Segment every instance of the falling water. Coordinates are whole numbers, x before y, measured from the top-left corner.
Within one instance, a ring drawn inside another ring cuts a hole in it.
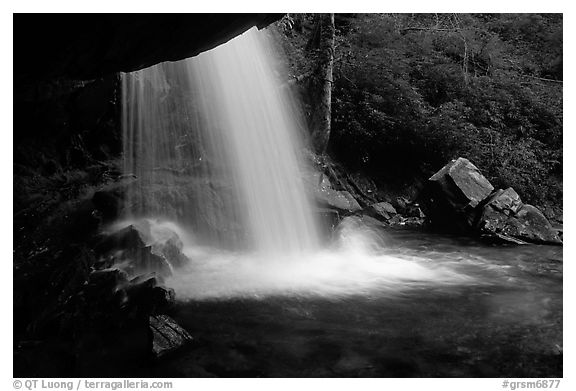
[[[275,56],[266,34],[254,29],[210,51],[191,59],[162,64],[123,76],[123,112],[125,175],[137,178],[130,185],[126,202],[128,221],[145,222],[153,234],[169,229],[182,239],[189,263],[179,268],[167,282],[182,299],[222,298],[249,295],[306,294],[339,295],[364,294],[372,290],[392,294],[434,283],[446,285],[468,283],[473,280],[454,270],[454,262],[432,262],[422,257],[390,252],[382,243],[383,233],[363,225],[361,219],[348,219],[340,224],[333,243],[320,246],[317,223],[303,181],[306,168],[300,155],[304,149],[304,134],[295,105],[275,77],[278,69],[273,62]]]
[[[318,228],[304,188],[300,155],[303,149],[297,114],[286,90],[282,89],[274,73],[273,55],[266,35],[253,29],[217,48],[193,58],[174,63],[165,63],[123,76],[123,113],[125,173],[138,178],[128,195],[128,210],[132,217],[159,216],[189,222],[198,234],[215,239],[217,244],[226,245],[233,240],[255,251],[270,254],[282,254],[312,250],[318,246]]]

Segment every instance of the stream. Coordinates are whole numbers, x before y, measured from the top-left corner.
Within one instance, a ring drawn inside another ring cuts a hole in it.
[[[393,295],[387,290],[372,289],[368,292],[342,295],[281,294],[192,299],[180,302],[172,316],[195,337],[191,347],[167,359],[152,369],[154,376],[301,377],[343,376],[355,377],[562,377],[562,247],[533,245],[519,246],[488,245],[472,239],[404,230],[386,231],[387,252],[423,258],[439,264],[447,264],[459,273],[474,277],[474,284],[441,284],[431,281]]]

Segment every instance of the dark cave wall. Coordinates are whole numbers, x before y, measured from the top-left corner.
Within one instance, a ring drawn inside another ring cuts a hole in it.
[[[283,16],[277,14],[36,14],[14,14],[14,174],[18,175],[27,169],[42,175],[52,175],[62,167],[71,168],[84,167],[91,162],[119,156],[121,150],[119,72],[133,71],[165,61],[174,61],[193,56],[229,40],[254,26],[262,28]]]
[[[144,68],[165,61],[175,61],[194,56],[224,43],[254,26],[262,28],[281,18],[283,14],[77,14],[39,14],[31,15],[15,14],[14,19],[14,69],[16,81],[27,80],[52,79],[60,77],[84,80],[91,79],[115,72],[128,72]]]
[[[26,166],[44,175],[51,175],[61,168],[84,167],[91,160],[105,160],[119,155],[121,151],[120,108],[120,86],[119,77],[115,74],[87,82],[73,82],[65,80],[58,80],[47,82],[40,82],[23,97],[15,101],[14,110],[15,123],[14,140],[14,158],[15,172],[22,166]]]
[[[192,56],[225,42],[253,26],[262,28],[282,16],[275,14],[237,14],[87,15],[83,14],[49,15],[31,15],[15,14],[14,19],[14,123],[13,197],[15,258],[25,258],[29,252],[42,247],[42,242],[65,235],[58,232],[59,227],[74,235],[94,224],[89,203],[91,193],[105,184],[119,179],[121,173],[121,98],[119,72],[136,70],[159,62],[177,60]]]

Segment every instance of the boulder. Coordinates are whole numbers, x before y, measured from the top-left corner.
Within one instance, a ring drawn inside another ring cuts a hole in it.
[[[91,272],[89,277],[88,284],[90,285],[97,286],[101,289],[106,290],[110,290],[112,291],[124,285],[128,282],[128,277],[126,273],[121,270],[117,268],[108,268],[110,269],[99,270],[95,270]]]
[[[482,235],[493,236],[513,242],[516,239],[521,241],[545,244],[561,244],[562,242],[557,232],[543,214],[535,207],[526,203],[514,213],[512,211],[518,204],[517,200],[511,204],[511,208],[507,207],[500,209],[505,201],[510,199],[507,197],[498,197],[502,202],[492,202],[484,206],[481,217],[478,222],[477,228]]]
[[[490,195],[494,189],[490,183],[470,161],[464,158],[459,158],[452,161],[431,177],[429,179],[430,182],[437,183],[442,189],[447,197],[457,205],[475,207]]]
[[[485,200],[492,192],[494,188],[490,183],[470,161],[464,158],[453,160],[432,176],[428,181],[420,197],[423,211],[433,225],[454,231],[471,230],[478,217],[479,211],[476,207]]]
[[[305,178],[305,183],[311,196],[311,198],[315,200],[318,207],[323,208],[334,209],[340,212],[347,213],[353,213],[362,209],[358,202],[350,192],[346,191],[334,190],[327,176],[319,173],[314,173]]]
[[[390,203],[386,202],[380,202],[371,205],[365,209],[365,213],[373,217],[382,221],[386,221],[390,220],[393,216],[397,215],[397,211]]]
[[[111,234],[104,236],[100,242],[96,246],[95,251],[99,254],[105,254],[117,250],[131,250],[141,248],[145,245],[140,233],[133,225],[129,226]]]
[[[406,208],[407,210],[408,205],[410,205],[410,201],[408,200],[404,197],[396,197],[393,201],[392,199],[392,204],[396,211],[400,214],[405,214]]]
[[[171,308],[175,301],[175,293],[173,289],[158,285],[160,283],[154,274],[147,274],[132,279],[128,285],[124,287],[125,297],[124,306],[138,317],[146,316],[164,312]]]
[[[181,241],[178,237],[173,237],[162,243],[152,245],[153,252],[164,257],[172,267],[180,267],[188,263],[189,259],[182,253],[183,245]]]
[[[194,340],[191,335],[174,321],[173,319],[166,315],[157,315],[155,316],[151,316],[149,320],[152,333],[152,353],[155,358],[160,358],[181,348]]]
[[[486,205],[490,205],[494,209],[503,213],[507,215],[513,215],[518,213],[518,212],[524,205],[519,196],[513,188],[510,187],[505,190],[499,189],[494,192],[487,200]]]
[[[314,208],[313,212],[320,223],[320,226],[324,228],[323,234],[328,238],[331,236],[341,219],[341,216],[338,210],[333,209],[329,208]]]
[[[124,261],[128,261],[124,267],[130,275],[136,275],[151,272],[163,277],[168,277],[172,275],[172,267],[165,257],[160,255],[154,254],[151,246],[139,247],[141,248],[131,249],[123,254]]]

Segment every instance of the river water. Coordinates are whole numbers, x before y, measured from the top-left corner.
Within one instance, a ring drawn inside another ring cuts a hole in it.
[[[408,262],[427,262],[443,266],[468,278],[448,281],[430,277],[427,281],[419,274],[419,283],[397,292],[372,286],[370,290],[341,292],[304,290],[285,292],[219,294],[187,299],[179,303],[173,315],[195,338],[193,346],[162,363],[154,370],[158,376],[256,376],[319,377],[323,376],[428,377],[562,377],[562,247],[537,245],[515,246],[489,245],[467,238],[444,236],[409,230],[392,230],[380,233],[385,239],[387,252]],[[392,284],[393,279],[381,283]]]

